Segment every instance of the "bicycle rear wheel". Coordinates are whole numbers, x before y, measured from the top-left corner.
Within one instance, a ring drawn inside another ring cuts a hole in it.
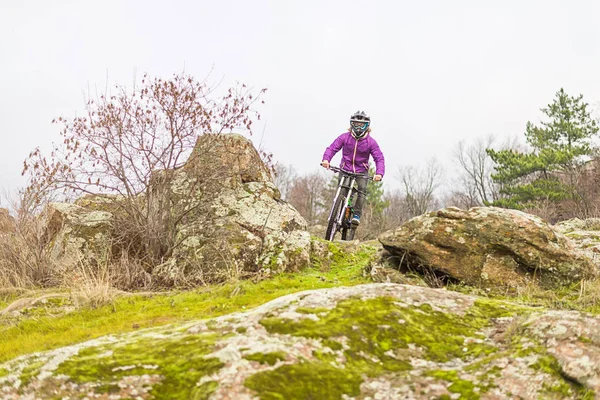
[[[343,226],[345,227],[342,228],[342,240],[346,240],[350,241],[354,239],[356,228]]]
[[[325,239],[331,241],[333,241],[336,234],[340,227],[340,226],[337,222],[339,219],[340,213],[344,211],[345,206],[344,202],[346,198],[347,193],[347,189],[342,189],[339,194],[334,206],[333,211],[329,220],[326,232]]]

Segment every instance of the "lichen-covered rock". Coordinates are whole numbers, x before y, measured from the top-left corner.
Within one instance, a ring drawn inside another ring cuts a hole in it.
[[[155,283],[166,285],[191,286],[261,273],[269,274],[289,270],[297,270],[309,265],[311,243],[305,219],[290,205],[281,200],[279,191],[272,181],[269,170],[250,141],[242,136],[234,134],[208,135],[199,136],[194,150],[186,164],[176,170],[154,171],[150,179],[148,191],[126,202],[123,198],[108,195],[86,196],[71,204],[55,203],[46,210],[45,240],[60,264],[66,259],[106,259],[109,249],[115,257],[132,254],[146,256],[149,248],[161,255],[154,264],[145,266],[151,273]],[[149,232],[147,240],[139,240],[140,231]],[[134,223],[128,221],[137,218]]]
[[[571,240],[576,247],[590,259],[600,270],[600,218],[592,218],[583,220],[577,218],[557,223],[553,228],[562,233]]]
[[[282,297],[249,311],[182,325],[150,329],[119,336],[110,336],[48,352],[19,357],[0,366],[0,392],[3,399],[47,398],[226,399],[247,400],[259,398],[274,399],[498,399],[511,398],[532,399],[549,398],[572,399],[591,398],[600,391],[600,318],[574,312],[547,311],[478,298],[444,290],[393,284],[371,284],[359,286],[302,292]]]
[[[565,221],[561,221],[554,225],[553,228],[558,231],[564,233],[575,231],[600,231],[600,218],[591,218],[585,219],[573,218]]]
[[[448,208],[414,218],[395,230],[382,235],[379,240],[389,252],[403,259],[413,267],[433,270],[470,285],[479,285],[483,287],[514,287],[537,284],[548,289],[595,276],[598,271],[589,258],[582,253],[562,234],[555,231],[540,218],[519,211],[489,207],[477,207],[469,210]]]
[[[248,182],[271,182],[271,174],[250,140],[239,134],[207,134],[199,136],[193,153],[183,168],[192,176],[211,176],[215,171],[220,179],[219,186],[232,188]]]
[[[204,135],[199,138],[194,153],[184,168],[173,173],[161,190],[155,190],[153,203],[164,203],[163,199],[170,198],[170,209],[189,210],[183,223],[178,226],[177,239],[178,246],[174,251],[172,257],[154,270],[154,276],[160,281],[182,285],[191,285],[261,272],[267,275],[277,272],[298,270],[310,264],[310,237],[305,219],[290,205],[281,200],[279,191],[272,181],[268,170],[250,141],[239,135]],[[189,197],[190,189],[197,195]]]
[[[50,249],[52,255],[59,265],[66,266],[81,262],[88,262],[105,258],[107,253],[110,249],[111,244],[110,239],[113,226],[113,214],[107,211],[97,210],[90,210],[75,204],[65,203],[50,203],[43,212],[44,224],[43,240]]]

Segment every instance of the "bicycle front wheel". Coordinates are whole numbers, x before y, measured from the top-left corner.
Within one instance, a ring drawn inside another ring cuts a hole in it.
[[[336,233],[340,229],[340,225],[336,222],[340,220],[340,213],[345,212],[345,206],[344,202],[347,194],[347,190],[341,190],[335,203],[331,217],[328,223],[325,238],[326,240],[333,241]]]

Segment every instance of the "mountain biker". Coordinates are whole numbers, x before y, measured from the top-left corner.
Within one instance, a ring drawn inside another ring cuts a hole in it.
[[[354,215],[351,221],[352,224],[357,225],[360,223],[360,218],[366,195],[367,182],[369,167],[369,157],[372,156],[376,165],[376,173],[373,178],[374,181],[381,181],[385,172],[385,163],[384,156],[377,143],[370,135],[371,130],[370,125],[370,117],[363,111],[358,111],[350,116],[350,126],[349,131],[342,134],[336,138],[330,146],[326,148],[320,165],[329,170],[330,161],[339,150],[342,149],[342,157],[340,168],[345,171],[359,174],[364,177],[357,178],[358,192],[358,197],[354,209]]]

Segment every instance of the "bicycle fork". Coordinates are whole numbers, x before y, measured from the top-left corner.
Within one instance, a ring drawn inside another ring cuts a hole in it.
[[[328,219],[328,221],[331,220],[334,210],[336,202],[339,196],[342,186],[343,185],[338,185],[337,191],[335,196],[334,197],[333,202]]]
[[[343,203],[342,203],[344,207],[339,211],[339,215],[337,216],[337,220],[336,222],[338,226],[341,226],[346,210],[349,205],[350,200],[352,196],[353,192],[352,192],[355,179],[353,178],[348,178],[349,183],[348,186],[344,186],[344,181],[340,187],[347,187],[348,189],[347,195]],[[344,180],[345,182],[345,177]]]

